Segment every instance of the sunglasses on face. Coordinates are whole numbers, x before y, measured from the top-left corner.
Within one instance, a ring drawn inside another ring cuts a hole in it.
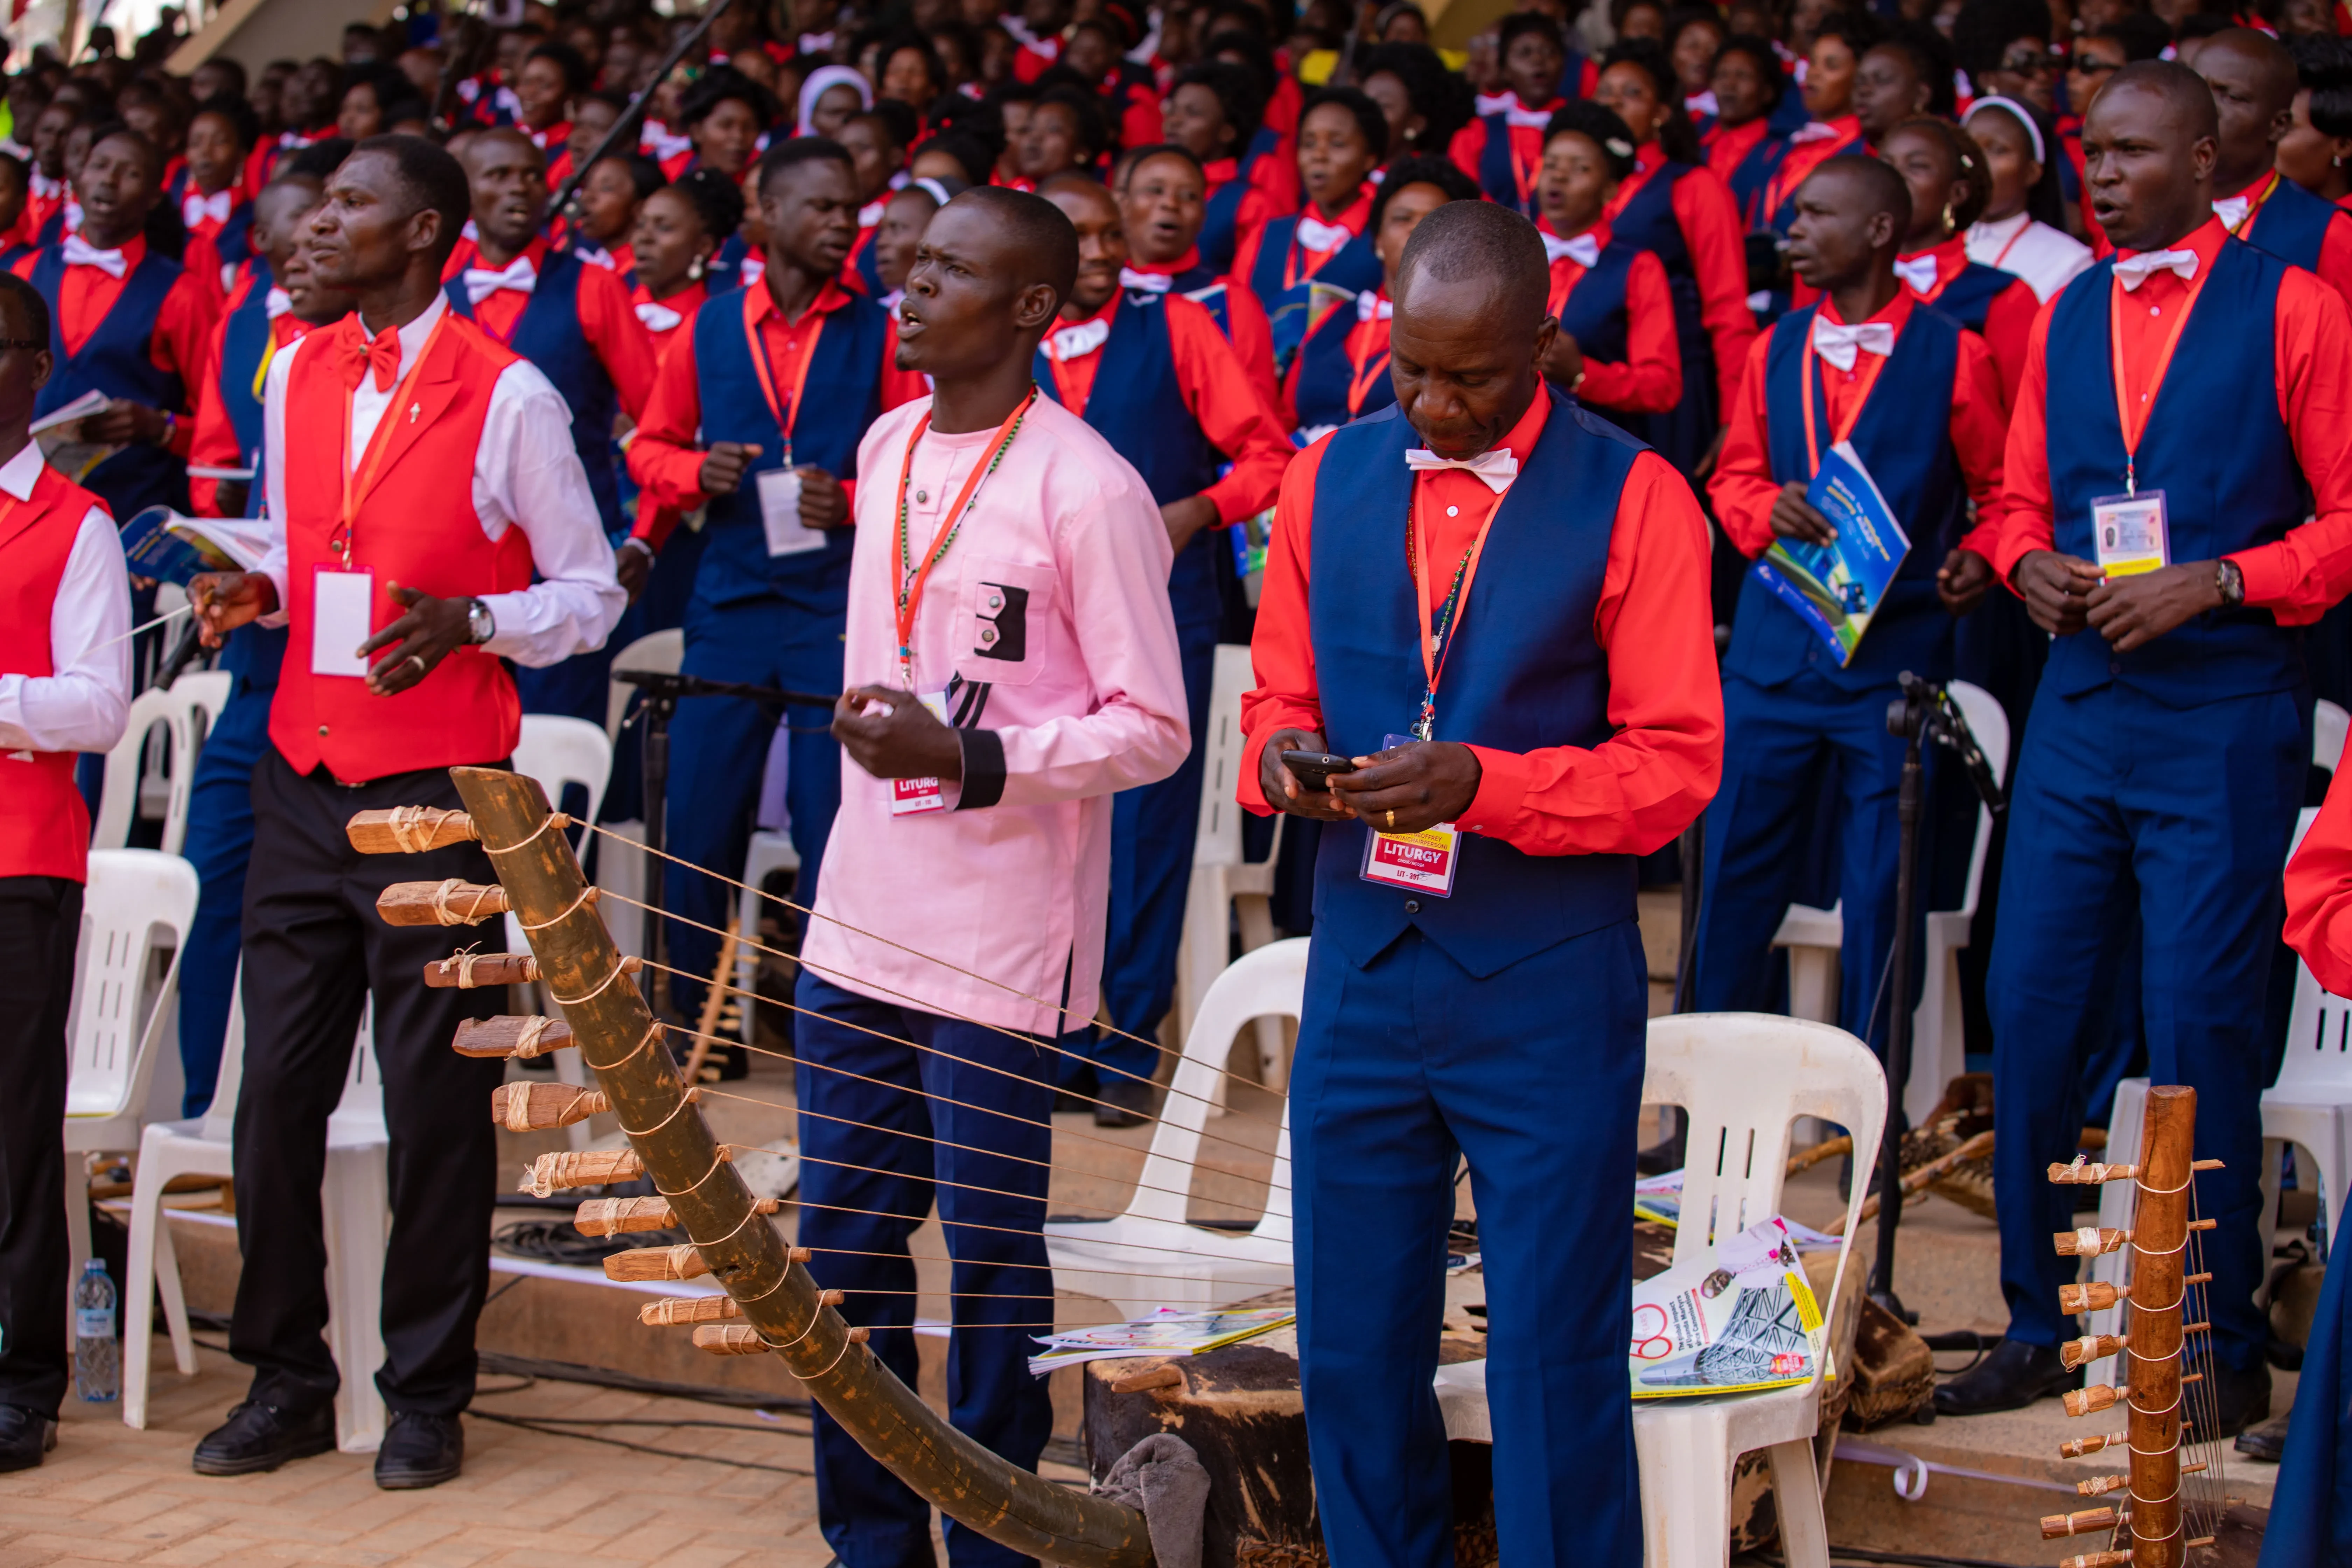
[[[2024,52],[2008,56],[2003,58],[2000,68],[2009,72],[2023,74],[2042,74],[2053,69],[2059,63],[2059,58],[2047,52]]]

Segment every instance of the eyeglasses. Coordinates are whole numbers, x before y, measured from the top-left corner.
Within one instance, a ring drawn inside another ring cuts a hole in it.
[[[2060,63],[2058,56],[2045,52],[2025,52],[2005,56],[2000,68],[2009,72],[2026,74],[2040,74],[2052,70]]]
[[[2112,73],[2121,68],[2121,63],[2091,58],[2077,57],[2068,68],[2076,74],[2095,76]]]

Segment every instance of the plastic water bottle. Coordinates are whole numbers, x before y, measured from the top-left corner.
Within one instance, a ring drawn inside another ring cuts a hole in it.
[[[75,1350],[75,1379],[78,1397],[88,1402],[112,1402],[120,1398],[121,1356],[116,1317],[117,1291],[101,1258],[88,1259],[74,1293]]]

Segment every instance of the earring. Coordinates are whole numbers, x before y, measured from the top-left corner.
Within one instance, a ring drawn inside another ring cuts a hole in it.
[[[688,279],[698,281],[704,278],[704,260],[698,256],[691,260],[688,270]]]
[[[1943,211],[1943,226],[1948,230],[1956,227],[1956,198],[1948,198]]]

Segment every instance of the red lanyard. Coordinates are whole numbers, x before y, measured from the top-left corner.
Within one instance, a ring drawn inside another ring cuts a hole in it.
[[[2249,202],[2244,217],[2235,226],[2230,227],[2228,231],[2233,237],[2243,239],[2269,198],[2274,192],[2281,177],[2274,168],[2256,194]]]
[[[1360,323],[1349,333],[1346,345],[1351,370],[1347,405],[1351,419],[1360,413],[1364,400],[1375,380],[1387,370],[1391,357],[1384,340],[1376,359],[1372,355],[1373,339],[1386,337],[1380,330],[1381,323],[1377,314],[1370,320]]]
[[[769,355],[765,334],[754,314],[761,298],[768,298],[771,310],[776,310],[772,298],[757,286],[745,289],[744,330],[751,348],[756,377],[782,437],[782,465],[791,468],[792,440],[807,381],[826,318],[816,311],[814,301],[809,309],[814,317],[806,347],[795,366],[788,413],[779,401],[774,368]]]
[[[343,569],[351,570],[352,534],[357,513],[373,489],[390,447],[397,410],[409,397],[424,365],[427,362],[452,312],[446,310],[386,403],[363,455],[363,469],[354,485],[352,449],[352,405],[356,397],[356,387],[342,399],[341,443],[342,507],[339,526],[329,542],[330,552],[335,552],[339,542]],[[356,314],[349,319],[364,338],[364,328]]]
[[[1808,479],[1819,472],[1821,462],[1817,436],[1815,398],[1818,394],[1825,416],[1827,412],[1825,379],[1820,368],[1820,355],[1808,339],[1803,363],[1805,374],[1801,378],[1801,395],[1809,461]],[[1831,419],[1832,444],[1848,439],[1886,362],[1886,356],[1875,355],[1857,347],[1857,355],[1871,362],[1862,370],[1860,384],[1843,420]]]
[[[1306,250],[1299,240],[1297,226],[1294,223],[1286,247],[1284,286],[1286,291],[1296,287],[1304,279],[1311,279],[1321,268],[1357,237],[1352,233],[1330,249],[1318,251]],[[1299,261],[1302,252],[1311,258],[1302,275],[1299,269]],[[1337,223],[1332,226],[1345,226]]]
[[[2028,216],[2026,220],[2003,246],[1990,265],[1996,269],[2000,268],[2002,263],[2018,242],[2032,227],[2034,220]]]
[[[1518,140],[1515,133],[1518,128],[1508,123],[1507,119],[1504,130],[1520,208],[1523,212],[1531,206],[1530,197],[1541,163],[1540,147],[1534,160],[1527,162],[1521,158]]]
[[[1496,493],[1461,561],[1433,635],[1426,586],[1429,581],[1428,531],[1419,519],[1424,486],[1415,475],[1409,522],[1412,551],[1408,563],[1413,574],[1413,592],[1426,683],[1414,733],[1423,741],[1433,739],[1435,699],[1444,668],[1466,608],[1468,595],[1491,528],[1508,489]]]
[[[2126,456],[2125,475],[2127,493],[2136,494],[2136,451],[2179,340],[2208,274],[2200,264],[2197,276],[2190,283],[2160,350],[2151,378],[2137,409],[2131,405],[2126,387],[2124,353],[2120,326],[2121,311],[2128,296],[2118,279],[2111,289],[2110,330],[2113,376],[2120,436]]]
[[[906,447],[898,492],[898,591],[895,608],[895,626],[903,686],[912,691],[912,634],[930,571],[948,551],[982,479],[997,468],[1037,394],[1034,385],[1003,424],[992,439],[992,451],[985,462],[976,465],[950,507],[944,510],[922,564],[918,569],[909,552],[908,491],[915,451],[930,425],[931,416],[928,409],[920,417]]]

